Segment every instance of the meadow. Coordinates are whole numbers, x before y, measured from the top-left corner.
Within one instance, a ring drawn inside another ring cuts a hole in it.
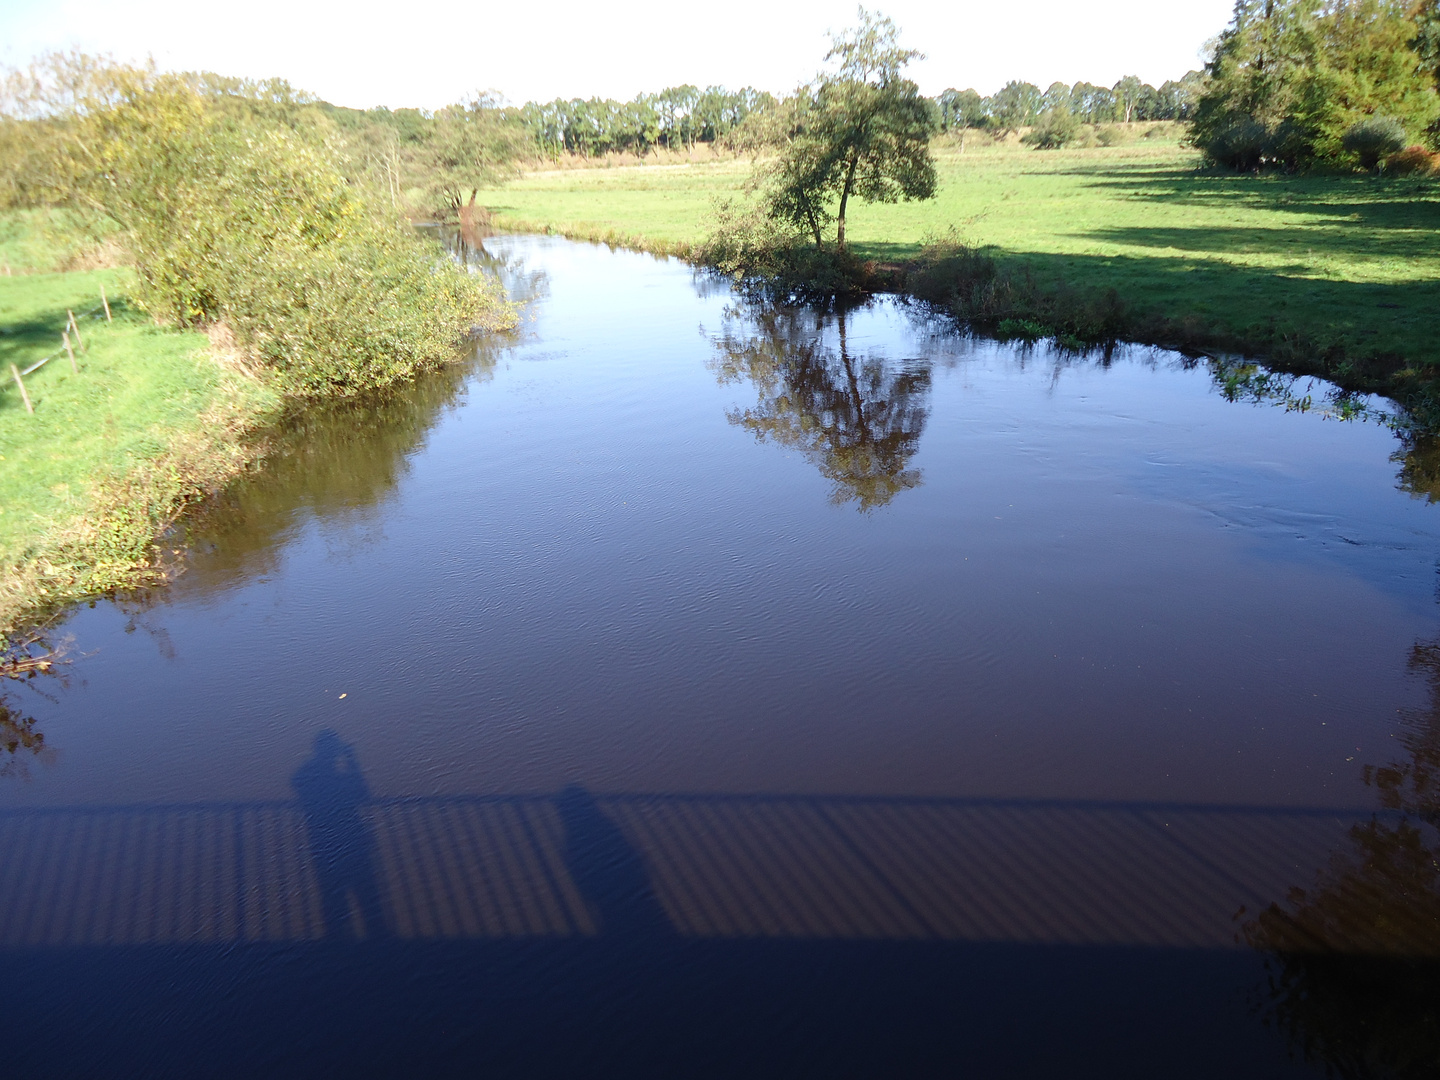
[[[125,268],[0,276],[0,371],[6,378],[0,393],[0,565],[7,569],[0,591],[0,631],[22,612],[32,615],[56,602],[137,580],[154,534],[191,498],[244,462],[244,450],[231,439],[237,426],[249,423],[278,405],[277,395],[240,371],[217,364],[204,334],[163,329],[124,299],[133,275]],[[79,317],[80,341],[74,372],[60,346],[69,310]],[[23,370],[47,355],[56,357],[23,379],[35,412],[27,413],[11,373],[11,364]],[[113,322],[103,318],[101,287],[109,298]],[[45,247],[43,240],[32,240],[32,249]]]
[[[1355,359],[1383,358],[1389,368],[1440,364],[1436,311],[1440,311],[1440,182],[1433,178],[1380,178],[1362,175],[1235,174],[1203,171],[1197,152],[1181,145],[1175,127],[1162,126],[1151,139],[1138,130],[1124,146],[1038,151],[1010,142],[936,143],[940,191],[932,202],[852,206],[850,235],[858,253],[883,263],[903,263],[918,256],[927,241],[952,234],[1032,276],[1040,287],[1117,294],[1140,318],[1193,326],[1195,341],[1264,354],[1286,339]],[[751,167],[745,159],[680,165],[537,170],[479,195],[499,228],[555,231],[681,254],[710,230],[717,200],[741,196]]]

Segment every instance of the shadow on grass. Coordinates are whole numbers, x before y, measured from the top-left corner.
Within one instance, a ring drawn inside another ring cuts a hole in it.
[[[1142,166],[1130,168],[1112,167],[1103,171],[1073,168],[1063,175],[1091,177],[1089,186],[1150,200],[1196,206],[1224,206],[1255,210],[1311,214],[1344,220],[1363,229],[1440,231],[1440,183],[1426,178],[1380,178],[1369,176],[1292,176],[1277,174],[1258,176]]]
[[[1122,226],[1091,229],[1075,235],[1119,245],[1176,249],[1180,251],[1210,254],[1251,254],[1316,255],[1352,259],[1356,257],[1416,260],[1435,257],[1436,235],[1428,229],[1395,227],[1387,232],[1362,226],[1261,227],[1223,225],[1219,226]],[[1286,270],[1303,271],[1307,265],[1300,261]]]
[[[1440,309],[1440,280],[1414,280],[1397,283],[1356,282],[1306,276],[1303,261],[1272,267],[1230,264],[1219,260],[1170,254],[1099,255],[1020,253],[986,249],[1035,306],[1064,308],[1094,302],[1113,293],[1125,315],[1121,333],[1139,342],[1179,348],[1232,350],[1270,358],[1283,343],[1303,373],[1336,376],[1338,362],[1378,362],[1386,375],[1406,366],[1440,364],[1440,341],[1436,341],[1434,312]],[[1157,249],[1226,251],[1256,234],[1214,230],[1131,229],[1104,231],[1107,238]],[[900,256],[898,245],[865,248],[868,257]],[[1036,313],[1006,312],[1006,317],[1029,317]],[[1320,366],[1305,366],[1306,353]]]
[[[13,363],[23,369],[42,357],[63,351],[62,334],[67,328],[69,308],[57,306],[21,320],[0,324],[0,374],[9,377],[9,366]],[[133,324],[148,321],[148,317],[120,296],[110,300],[111,316],[115,323]],[[105,326],[103,314],[91,315],[77,312],[82,340],[87,331]]]

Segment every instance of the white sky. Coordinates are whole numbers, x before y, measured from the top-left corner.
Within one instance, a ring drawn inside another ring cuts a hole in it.
[[[711,4],[655,0],[604,3],[567,0],[470,0],[414,0],[398,3],[250,0],[237,6],[171,0],[0,0],[0,64],[22,64],[40,51],[73,46],[135,60],[151,54],[163,67],[262,77],[276,75],[338,104],[438,107],[477,89],[496,88],[514,102],[579,96],[626,97],[686,82],[784,91],[815,74],[826,46],[825,32],[855,22],[853,0],[733,0]],[[970,86],[988,94],[1013,77],[1045,86],[1054,80],[1111,85],[1127,73],[1157,85],[1199,66],[1202,46],[1228,22],[1233,0],[885,0],[874,4],[900,24],[904,43],[929,55],[911,71],[925,94]]]

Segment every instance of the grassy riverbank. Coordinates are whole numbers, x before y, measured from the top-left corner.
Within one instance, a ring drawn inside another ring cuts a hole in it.
[[[1217,175],[1198,172],[1198,155],[1179,145],[1173,134],[1114,147],[1039,152],[1012,144],[936,148],[941,182],[938,198],[926,203],[851,207],[850,235],[859,254],[881,262],[903,264],[919,256],[926,240],[949,233],[993,256],[1004,271],[1044,295],[1089,299],[1117,295],[1135,332],[1168,344],[1247,351],[1297,364],[1303,355],[1328,356],[1330,365],[1377,359],[1373,381],[1385,384],[1410,367],[1429,377],[1440,367],[1440,180],[1355,176]],[[692,166],[541,171],[480,195],[500,227],[551,228],[565,234],[681,253],[709,232],[715,200],[740,193],[749,164],[733,160]]]
[[[222,358],[203,334],[163,329],[125,303],[131,275],[122,269],[0,277],[0,370],[7,378],[0,403],[0,633],[31,622],[76,599],[157,578],[155,538],[183,508],[243,468],[251,454],[241,436],[279,408],[279,394]],[[83,347],[76,355],[78,372],[72,372],[64,352],[24,379],[35,412],[28,413],[10,374],[11,363],[23,370],[58,349],[69,309],[79,316]],[[97,312],[102,284],[111,300],[113,323]]]

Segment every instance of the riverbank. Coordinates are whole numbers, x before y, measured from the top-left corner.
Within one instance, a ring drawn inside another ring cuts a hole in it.
[[[1108,330],[1128,339],[1189,350],[1243,353],[1295,373],[1323,375],[1350,389],[1383,392],[1420,408],[1435,395],[1440,349],[1435,313],[1440,307],[1440,181],[1418,178],[1209,174],[1198,170],[1199,159],[1170,135],[1114,147],[1040,152],[1012,145],[936,146],[941,189],[933,202],[852,207],[849,230],[857,253],[877,266],[876,286],[909,290],[929,243],[949,237],[992,262],[1004,285],[1005,304],[982,311],[965,304],[955,313],[993,332],[1006,322],[1027,334],[1073,339],[1102,312]],[[541,171],[481,195],[498,229],[547,231],[687,258],[712,227],[715,201],[742,194],[749,164],[724,161],[687,167]],[[926,295],[945,305],[946,284],[929,274]]]
[[[100,593],[152,583],[165,577],[164,552],[155,542],[183,510],[244,469],[261,451],[246,436],[279,413],[281,395],[201,333],[163,329],[125,302],[132,275],[124,269],[0,277],[0,366],[7,379],[0,407],[0,635],[36,623],[69,604]],[[80,326],[75,371],[61,347],[61,333],[72,310]],[[27,411],[9,366],[25,370],[47,355],[55,357],[23,379],[33,412]],[[112,319],[105,319],[100,289],[104,288]]]

